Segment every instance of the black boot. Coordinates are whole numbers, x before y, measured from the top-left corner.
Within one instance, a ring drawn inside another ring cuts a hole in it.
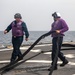
[[[65,62],[64,60],[62,64],[59,65],[62,67],[66,65],[67,63],[68,65],[68,60],[65,60]]]
[[[18,61],[23,60],[23,57],[21,55],[19,58],[18,56]]]
[[[15,61],[15,59],[11,59],[10,62],[10,63],[14,63]]]
[[[47,70],[50,71],[51,71],[52,67],[52,66]],[[53,70],[57,70],[57,66],[53,68],[55,69]]]

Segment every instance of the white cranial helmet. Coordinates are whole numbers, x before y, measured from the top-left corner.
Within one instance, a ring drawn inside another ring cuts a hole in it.
[[[51,15],[55,18],[60,18],[61,17],[60,13],[56,12],[55,12]]]

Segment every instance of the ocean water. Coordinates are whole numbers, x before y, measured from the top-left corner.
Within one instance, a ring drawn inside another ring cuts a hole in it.
[[[27,41],[25,41],[25,36],[24,38],[23,45],[27,44],[31,44],[35,42],[39,37],[49,31],[29,31],[30,37],[29,35],[29,40]],[[12,45],[11,39],[12,37],[11,32],[10,32],[6,34],[3,33],[3,31],[0,31],[0,45]],[[74,43],[75,41],[75,31],[69,31],[65,33],[64,40],[62,41],[67,42],[73,41]],[[51,36],[49,36],[45,38],[40,41],[39,43],[51,43],[52,41],[52,40]]]

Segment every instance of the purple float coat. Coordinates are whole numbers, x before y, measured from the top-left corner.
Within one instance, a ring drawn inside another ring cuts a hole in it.
[[[68,29],[68,26],[64,20],[60,18],[59,20],[53,22],[52,25],[51,31],[60,30],[60,32],[59,36],[62,37],[64,36],[64,32],[68,31],[69,27]],[[58,37],[58,33],[52,33],[52,37]]]
[[[12,35],[15,36],[23,36],[24,34],[22,28],[22,22],[16,23],[16,25],[14,21],[12,24]]]

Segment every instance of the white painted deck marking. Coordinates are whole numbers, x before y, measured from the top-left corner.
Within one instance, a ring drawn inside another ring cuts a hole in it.
[[[0,49],[0,51],[10,51],[14,49],[12,48],[3,48],[5,49]],[[38,45],[34,46],[37,47],[48,46],[52,44],[44,44],[42,45]],[[22,50],[26,50],[31,46],[26,46],[24,47],[19,48]]]
[[[13,49],[0,49],[0,53],[2,51],[9,51]]]
[[[37,49],[35,50],[31,50],[31,52],[36,52],[34,53],[41,52],[41,49]]]
[[[29,60],[25,62],[34,63],[51,63],[51,61],[45,60]]]
[[[72,65],[74,65],[75,67],[75,62],[70,62],[67,64]]]
[[[0,64],[4,63],[2,64],[6,63],[9,63],[11,61],[9,60],[2,60],[4,61],[0,61]]]
[[[75,58],[75,54],[66,54],[65,57],[70,58]],[[47,53],[43,53],[46,54],[51,54],[53,52],[45,52]]]
[[[65,56],[68,58],[75,58],[75,55],[73,54],[66,54]]]
[[[53,61],[45,60],[29,60],[25,62],[32,63],[47,63],[47,64],[52,62]],[[0,64],[9,63],[11,61],[9,60],[2,60],[4,61],[0,61]],[[70,65],[75,66],[75,62],[69,62],[68,65]],[[59,64],[63,62],[59,61],[58,61]]]
[[[27,47],[22,47],[19,49],[26,50],[29,48]]]
[[[53,52],[45,52],[47,53],[43,53],[46,54],[51,54]]]

